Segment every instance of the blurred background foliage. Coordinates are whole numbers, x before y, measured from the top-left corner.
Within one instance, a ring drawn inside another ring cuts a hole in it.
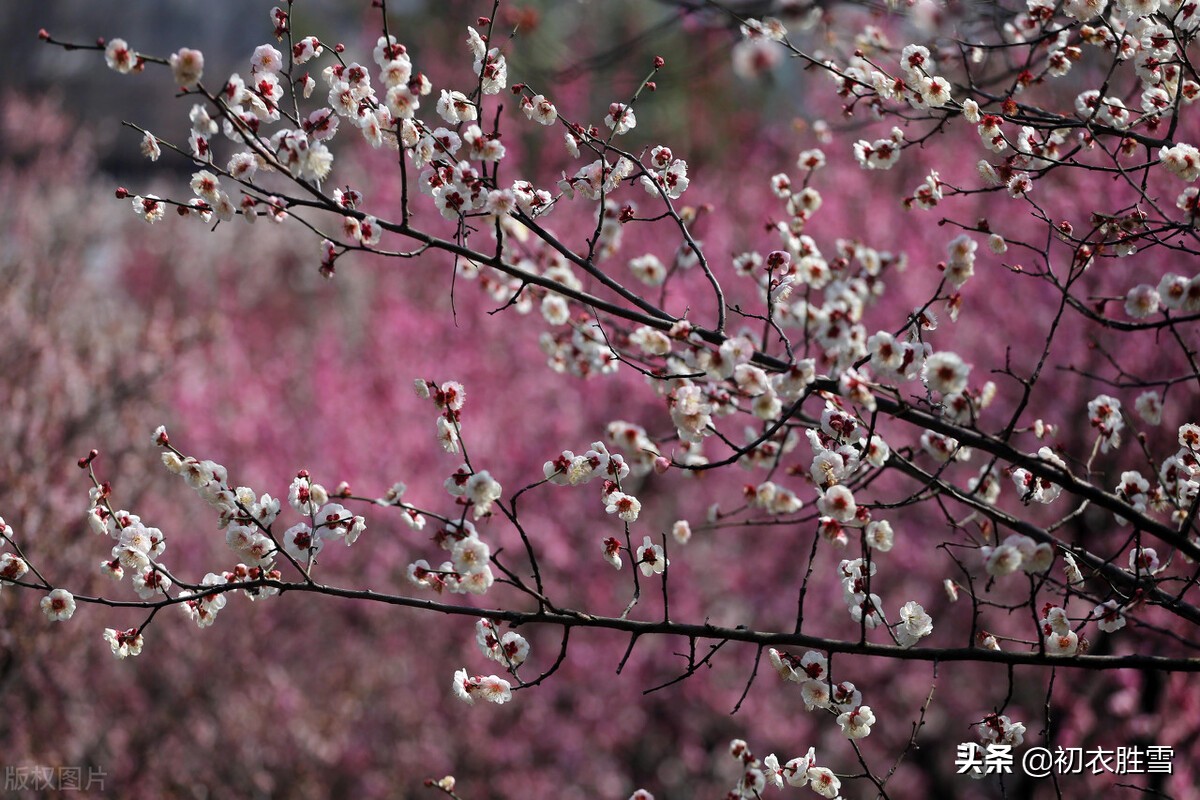
[[[473,456],[511,491],[540,476],[541,463],[566,446],[581,452],[618,416],[666,436],[662,408],[636,375],[586,382],[551,376],[537,347],[538,320],[487,312],[497,304],[461,284],[450,308],[450,259],[436,255],[416,264],[349,258],[331,283],[317,276],[317,243],[292,226],[223,224],[215,231],[172,217],[149,228],[111,195],[116,185],[180,197],[192,165],[177,157],[146,163],[124,119],[182,141],[191,99],[175,99],[164,71],[124,78],[104,68],[98,53],[69,53],[36,42],[38,27],[75,42],[117,36],[160,56],[186,45],[204,50],[208,85],[247,68],[254,46],[270,40],[269,2],[64,1],[1,6],[0,249],[0,408],[0,511],[50,580],[122,598],[133,594],[95,573],[105,550],[83,524],[87,486],[74,460],[96,446],[118,502],[167,532],[166,562],[197,579],[231,559],[208,509],[158,465],[148,435],[164,421],[183,451],[229,465],[232,480],[281,497],[294,471],[307,466],[329,487],[346,478],[360,494],[378,496],[397,479],[409,482],[412,501],[445,510],[441,481],[459,462],[436,449],[431,408],[410,392],[413,377],[463,380],[469,393],[464,428]],[[854,756],[831,721],[809,714],[764,665],[744,707],[730,716],[755,661],[752,649],[729,646],[710,668],[671,689],[643,696],[641,691],[672,677],[680,642],[639,642],[623,675],[613,674],[626,641],[604,632],[575,637],[562,673],[502,708],[470,709],[449,692],[454,668],[486,673],[469,622],[292,596],[255,604],[235,596],[210,630],[164,612],[150,628],[142,657],[117,663],[100,637],[103,628],[137,625],[140,615],[88,606],[67,625],[47,626],[29,592],[0,592],[0,765],[94,765],[107,771],[110,796],[194,797],[432,797],[421,782],[454,772],[463,797],[624,797],[643,784],[661,798],[721,797],[739,772],[724,750],[732,737],[750,735],[756,753],[793,757],[815,744],[823,760],[851,770]],[[548,94],[567,118],[598,122],[610,102],[626,100],[660,54],[669,65],[638,109],[638,143],[669,143],[694,176],[687,203],[714,205],[696,229],[723,270],[733,252],[775,247],[763,224],[782,213],[766,182],[816,143],[817,119],[854,131],[823,79],[786,64],[750,79],[732,74],[736,30],[723,18],[646,0],[544,0],[504,5],[503,21],[519,30],[510,52],[510,76]],[[876,327],[891,328],[937,284],[946,239],[935,216],[900,213],[897,199],[923,179],[931,161],[916,152],[886,176],[850,168],[848,134],[840,134],[820,181],[826,204],[812,230],[830,253],[838,236],[909,254],[910,270],[893,281]],[[787,630],[811,529],[758,529],[696,536],[686,551],[671,552],[676,616]],[[1197,693],[1178,677],[1072,674],[1073,699],[1054,702],[1057,740],[1084,743],[1120,729],[1124,740],[1196,742]],[[580,606],[618,614],[628,598],[627,574],[614,574],[599,558],[599,540],[613,532],[593,494],[541,491],[524,507],[555,591]],[[1008,691],[1003,671],[965,666],[942,670],[921,747],[896,768],[895,797],[992,797],[997,787],[954,779],[953,747]],[[990,263],[964,295],[970,323],[938,334],[987,372],[1016,343],[1015,361],[1031,358],[1012,322],[1014,308],[1036,319],[1056,298]],[[947,560],[933,546],[949,535],[940,516],[915,512],[896,523],[898,545],[881,591],[892,606],[918,597],[937,620],[935,644],[956,644],[968,633],[940,593]],[[470,70],[464,27],[491,9],[491,2],[391,0],[392,28],[437,88],[462,83]],[[858,684],[882,721],[862,749],[871,762],[890,766],[934,680],[930,665],[845,661],[834,672]],[[405,564],[440,553],[380,511],[368,509],[368,532],[355,548],[328,551],[319,569],[331,583],[405,590]],[[646,532],[665,530],[678,517],[698,522],[713,499],[736,506],[745,472],[716,483],[652,477],[633,489],[646,504]],[[379,29],[367,2],[303,0],[294,7],[294,25],[366,62]],[[570,165],[559,138],[509,117],[501,126],[521,171],[550,184]],[[840,586],[813,591],[806,631],[845,633]],[[355,139],[336,166],[385,199],[389,180]],[[1054,412],[1087,403],[1081,380],[1064,372],[1038,398]],[[1039,675],[1017,685],[1012,713],[1035,730],[1046,692]],[[619,258],[675,249],[652,230],[631,230]],[[591,231],[589,215],[567,207],[550,219],[575,243]],[[1062,442],[1085,451],[1091,430],[1064,410]],[[558,650],[554,631],[527,631],[540,667]],[[1082,369],[1104,366],[1081,332],[1067,357]],[[1108,516],[1090,512],[1074,521],[1079,536],[1102,536]],[[1079,187],[1064,180],[1056,200],[1077,212]],[[985,214],[986,196],[955,207],[966,220]],[[1098,785],[1080,778],[1063,796],[1090,796]],[[492,524],[497,543],[516,554],[516,538]],[[1150,337],[1130,337],[1129,352],[1151,352]],[[870,10],[852,12],[842,25],[873,21]],[[1008,796],[1035,796],[1035,786],[1017,783]],[[657,614],[657,597],[644,597],[639,613]],[[1105,278],[1125,286],[1130,266]],[[840,555],[824,551],[821,564],[831,570]],[[974,168],[957,159],[944,172]]]

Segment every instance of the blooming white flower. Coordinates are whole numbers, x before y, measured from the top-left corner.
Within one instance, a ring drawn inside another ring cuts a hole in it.
[[[1072,554],[1064,550],[1063,554],[1064,564],[1064,571],[1068,585],[1077,585],[1083,582],[1084,578]]]
[[[1200,179],[1200,150],[1190,144],[1180,143],[1170,147],[1161,148],[1159,152],[1160,161],[1165,168],[1182,179],[1191,182]]]
[[[473,534],[456,542],[451,552],[455,570],[462,576],[469,576],[489,568],[490,547],[475,535]]]
[[[891,524],[886,520],[877,520],[869,523],[864,530],[866,545],[877,552],[888,552],[892,549],[894,542],[894,534]]]
[[[4,580],[13,581],[18,580],[26,574],[29,568],[24,559],[11,553],[6,553],[0,554],[0,580]]]
[[[968,98],[962,101],[961,106],[961,110],[964,118],[968,123],[977,124],[980,120],[981,116],[980,107],[976,101]]]
[[[53,590],[41,600],[40,605],[41,609],[47,618],[52,621],[65,621],[71,619],[76,607],[76,603],[72,594],[66,590],[61,588]]]
[[[105,640],[109,643],[113,653],[117,658],[124,659],[129,656],[136,656],[140,654],[144,641],[138,629],[134,628],[122,631],[106,628],[103,635]]]
[[[772,753],[765,757],[762,762],[763,772],[766,782],[778,789],[784,787],[784,770],[780,765],[777,756]]]
[[[559,116],[554,105],[542,95],[538,94],[524,102],[522,109],[528,119],[545,126],[553,125]]]
[[[998,715],[993,713],[986,716],[984,720],[975,726],[981,741],[986,744],[999,744],[1017,747],[1023,743],[1026,727],[1023,723],[1011,720],[1007,715]]]
[[[1178,441],[1180,446],[1194,452],[1200,450],[1200,425],[1193,423],[1184,423],[1178,430]]]
[[[831,702],[831,698],[828,685],[824,680],[806,680],[801,687],[801,697],[805,704],[807,710],[811,711],[815,708],[828,708]]]
[[[472,504],[474,517],[478,519],[491,513],[491,507],[494,501],[499,500],[502,494],[502,486],[486,471],[481,471],[474,474],[466,481],[465,494]]]
[[[945,395],[958,394],[966,390],[968,377],[971,369],[956,353],[942,351],[933,353],[926,358],[923,375],[926,385],[932,390]]]
[[[620,541],[613,537],[607,537],[602,542],[602,550],[605,560],[616,569],[620,570],[623,565],[620,554],[621,546]]]
[[[808,770],[816,765],[815,748],[810,747],[806,756],[790,759],[784,766],[785,779],[789,786],[802,787],[808,785]]]
[[[1059,606],[1054,606],[1045,610],[1045,619],[1043,620],[1044,632],[1048,634],[1052,632],[1061,635],[1066,634],[1070,629],[1070,620],[1064,608]]]
[[[931,634],[933,629],[933,622],[931,617],[922,606],[914,601],[908,601],[900,610],[901,624],[896,627],[896,636],[901,647],[912,647],[919,639]]]
[[[657,257],[651,253],[629,260],[628,266],[636,278],[649,286],[659,286],[665,281],[667,274],[667,269]]]
[[[474,694],[478,688],[478,678],[474,678],[468,677],[467,669],[463,668],[455,672],[452,684],[452,689],[457,697],[469,705],[473,705],[475,701]]]
[[[995,548],[987,547],[980,548],[988,574],[994,577],[999,577],[1013,573],[1021,567],[1023,557],[1019,549],[1009,544],[1003,544]]]
[[[324,52],[324,48],[316,36],[309,36],[301,39],[293,44],[292,51],[293,63],[297,65],[301,65],[314,58],[318,57]]]
[[[253,73],[274,73],[280,71],[283,67],[282,53],[270,44],[263,44],[256,48],[251,58],[251,69]]]
[[[1126,620],[1120,604],[1114,600],[1109,600],[1095,607],[1093,615],[1097,620],[1098,627],[1105,632],[1111,633],[1125,626]]]
[[[162,219],[165,213],[165,206],[156,195],[139,196],[132,197],[132,206],[135,213],[148,223],[152,224]]]
[[[1141,284],[1130,289],[1125,297],[1124,310],[1128,316],[1139,319],[1149,317],[1159,310],[1160,298],[1155,288],[1147,284]]]
[[[1048,656],[1063,657],[1075,655],[1078,650],[1078,635],[1073,631],[1068,631],[1064,634],[1052,633],[1045,637],[1045,651]]]
[[[826,157],[822,150],[818,149],[809,149],[801,152],[798,157],[797,162],[797,167],[802,170],[808,172],[812,172],[825,166],[826,162]]]
[[[161,149],[159,145],[158,140],[154,135],[147,131],[143,137],[140,149],[142,155],[146,157],[153,162],[158,160],[161,155]]]
[[[527,659],[530,648],[527,640],[517,632],[509,631],[501,637],[498,646],[496,660],[512,668],[519,666]]]
[[[1119,447],[1121,443],[1121,432],[1124,427],[1124,421],[1121,414],[1121,401],[1107,395],[1101,394],[1088,403],[1087,409],[1090,422],[1100,433],[1100,447],[1102,452]]]
[[[957,602],[959,595],[958,586],[952,579],[948,578],[943,580],[943,588],[950,602]]]
[[[298,523],[287,530],[282,537],[283,549],[299,562],[304,563],[308,560],[310,554],[315,555],[323,548],[325,540],[320,537],[314,537],[310,527],[304,523]]]
[[[874,169],[887,170],[896,164],[900,156],[901,152],[899,141],[888,138],[873,141],[859,140],[853,146],[853,150],[856,160],[863,169]]]
[[[876,718],[870,707],[865,705],[842,713],[837,718],[837,724],[842,728],[842,732],[848,739],[857,739],[864,738],[871,733],[871,725],[875,724]]]
[[[946,270],[947,279],[957,288],[961,288],[974,273],[975,255],[978,245],[976,241],[966,234],[962,234],[949,242],[947,246],[948,256]]]
[[[1021,496],[1023,502],[1036,502],[1047,504],[1054,502],[1061,495],[1061,486],[1055,484],[1044,478],[1036,477],[1025,468],[1017,468],[1012,473],[1012,480]],[[1036,456],[1066,472],[1066,463],[1048,447],[1042,447],[1037,452]]]
[[[823,681],[827,678],[828,672],[828,659],[821,653],[811,650],[806,652],[800,661],[800,667],[802,672],[808,679],[816,681]]]
[[[612,514],[616,513],[623,521],[631,523],[636,521],[641,509],[641,504],[637,498],[619,491],[614,491],[607,496],[606,503],[606,513]]]
[[[133,71],[138,63],[138,57],[129,47],[125,40],[118,38],[114,38],[105,45],[105,60],[108,67],[122,74],[127,74]]]
[[[135,574],[132,579],[133,588],[140,598],[147,600],[157,596],[164,597],[172,584],[171,580],[162,572],[152,567],[139,574]]]
[[[1162,420],[1162,401],[1158,393],[1154,391],[1145,391],[1135,401],[1135,409],[1144,422],[1150,425],[1159,425]]]
[[[852,492],[846,487],[842,485],[835,485],[827,489],[817,501],[818,509],[822,515],[830,517],[840,522],[845,523],[853,521],[856,517],[858,509]]]
[[[638,565],[644,576],[649,577],[655,574],[661,574],[669,565],[669,561],[666,557],[661,546],[653,543],[649,536],[645,536],[643,544],[637,549],[636,558]]]
[[[184,88],[193,88],[202,78],[204,63],[204,57],[201,51],[187,48],[183,48],[169,57],[169,64],[172,71],[174,80],[177,85]]]
[[[436,106],[436,111],[448,124],[455,125],[464,122],[469,122],[477,120],[477,108],[462,92],[450,90],[442,90]]]
[[[775,670],[779,673],[780,677],[787,681],[798,682],[802,681],[801,674],[795,670],[795,661],[793,657],[774,648],[768,648],[768,659]]]
[[[604,120],[605,125],[617,135],[623,135],[636,126],[636,118],[632,109],[624,104],[620,103],[612,103]]]
[[[460,448],[458,432],[454,423],[450,422],[444,415],[438,417],[436,426],[437,430],[437,439],[445,451],[449,453],[456,454],[460,452]]]
[[[1129,569],[1134,572],[1142,575],[1153,574],[1159,571],[1161,567],[1160,562],[1155,549],[1150,548],[1134,547],[1129,554]]]
[[[806,773],[810,788],[816,793],[831,800],[838,797],[840,789],[840,781],[830,769],[823,767],[811,767]]]

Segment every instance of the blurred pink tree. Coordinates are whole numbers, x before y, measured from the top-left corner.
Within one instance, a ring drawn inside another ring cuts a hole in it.
[[[291,29],[291,5],[271,12],[278,42],[259,46],[244,74],[206,83],[199,51],[152,57],[119,39],[71,48],[96,50],[120,74],[168,67],[191,115],[186,143],[139,131],[145,155],[190,164],[189,187],[116,191],[151,228],[113,217],[53,114],[10,102],[5,136],[27,136],[28,162],[5,168],[11,195],[40,198],[4,219],[16,253],[5,297],[12,310],[9,418],[4,540],[0,577],[27,590],[16,603],[65,621],[85,602],[101,624],[5,645],[15,682],[9,753],[32,764],[103,764],[119,791],[395,796],[423,783],[452,796],[625,796],[639,785],[665,795],[756,797],[791,784],[832,796],[1087,796],[1113,784],[1185,797],[1193,780],[1196,544],[1200,282],[1185,266],[1195,251],[1196,196],[1194,2],[1041,5],[877,12],[849,5],[673,3],[696,48],[723,41],[741,81],[781,72],[789,58],[832,83],[812,85],[806,125],[697,100],[680,81],[690,130],[641,135],[675,59],[625,52],[613,85],[541,84],[509,70],[537,16],[493,6],[470,26],[460,57],[424,66],[383,21],[361,54]],[[104,429],[103,456],[80,459],[93,484],[87,509],[45,475]],[[1059,767],[1036,779],[1023,759],[1036,747],[1112,751],[1109,769]],[[154,413],[161,459],[200,499],[123,451]],[[85,272],[48,292],[40,266],[54,247]],[[996,765],[1009,746],[1016,765],[1008,774],[961,774]],[[114,655],[92,671],[100,627]],[[71,722],[39,712],[49,691]],[[108,250],[84,250],[88,219]],[[708,154],[690,164],[672,133]],[[60,675],[103,674],[98,689]],[[101,589],[99,570],[134,586]],[[228,746],[240,754],[215,764],[206,753]]]

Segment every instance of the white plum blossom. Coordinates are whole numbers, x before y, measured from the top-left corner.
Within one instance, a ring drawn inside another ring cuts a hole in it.
[[[501,635],[495,623],[489,619],[481,618],[476,625],[476,642],[485,656],[502,664],[511,669],[520,666],[527,658],[529,651],[529,645],[526,639],[514,631],[510,631]]]
[[[444,414],[437,418],[436,429],[437,427],[437,438],[443,449],[448,453],[457,454],[460,450],[460,442],[457,427]]]
[[[1161,148],[1159,152],[1159,157],[1162,164],[1167,170],[1184,180],[1191,182],[1200,179],[1200,150],[1190,144],[1179,143],[1173,146]]]
[[[456,696],[468,704],[472,706],[477,698],[497,704],[503,704],[512,698],[511,686],[507,681],[496,676],[477,676],[469,677],[465,668],[457,671],[454,676],[452,688]]]
[[[811,767],[806,773],[810,788],[817,794],[830,800],[838,797],[841,785],[839,780],[830,769],[823,767]]]
[[[806,680],[801,687],[801,697],[805,704],[807,710],[811,711],[816,708],[828,708],[831,703],[831,698],[828,683],[822,680]]]
[[[864,539],[868,547],[877,552],[890,552],[894,545],[894,534],[891,524],[886,520],[875,520],[867,524],[864,531]]]
[[[312,530],[307,523],[299,523],[286,530],[282,537],[282,543],[284,551],[301,563],[306,563],[310,556],[318,554],[325,544],[325,538],[313,535]]]
[[[490,547],[475,535],[470,535],[455,543],[452,550],[452,557],[455,571],[464,576],[469,576],[489,569]]]
[[[1162,420],[1162,399],[1156,391],[1147,391],[1138,396],[1135,402],[1135,409],[1144,422],[1150,425],[1159,425]]]
[[[896,164],[901,153],[900,144],[903,140],[903,135],[901,131],[899,138],[892,137],[873,141],[860,140],[853,145],[853,150],[856,160],[862,168],[874,170],[887,170]]]
[[[1050,656],[1061,657],[1071,656],[1077,654],[1079,643],[1078,635],[1073,630],[1062,633],[1053,632],[1045,637],[1045,653]]]
[[[7,553],[0,554],[0,581],[13,581],[18,580],[26,574],[29,569],[28,565],[24,559],[14,554],[5,552]]]
[[[636,118],[632,109],[624,104],[620,103],[612,103],[604,119],[604,123],[616,135],[623,135],[636,126]]]
[[[175,83],[182,88],[194,88],[202,78],[204,63],[204,58],[201,51],[187,48],[183,48],[170,56],[169,63]]]
[[[1007,715],[988,714],[983,721],[975,726],[981,741],[985,744],[999,744],[1018,748],[1024,741],[1026,727],[1023,723],[1011,720]]]
[[[1023,503],[1036,502],[1047,504],[1054,502],[1061,493],[1061,487],[1045,478],[1035,476],[1029,471],[1023,468],[1018,468],[1012,471],[1012,480],[1021,496]],[[1037,453],[1037,457],[1066,472],[1066,463],[1048,447],[1041,447]]]
[[[815,747],[810,747],[805,756],[791,759],[783,766],[787,782],[789,786],[803,787],[807,785],[809,780],[808,771],[816,765]]]
[[[920,639],[931,634],[933,629],[933,622],[931,617],[922,606],[914,601],[908,601],[899,611],[901,623],[896,627],[896,636],[901,647],[912,647]]]
[[[636,561],[644,576],[650,577],[656,574],[661,574],[669,565],[669,561],[666,557],[661,546],[653,543],[649,536],[645,536],[643,543],[636,551]]]
[[[614,491],[606,498],[606,513],[615,514],[624,522],[631,523],[636,521],[641,510],[641,503],[637,498],[619,491]]]
[[[502,487],[486,470],[471,475],[465,486],[465,495],[472,504],[474,516],[478,519],[491,513],[491,507],[494,501],[500,499],[502,492]]]
[[[148,223],[152,224],[159,221],[164,217],[165,211],[165,207],[161,199],[154,195],[147,195],[143,197],[139,195],[132,198],[132,205],[135,213]]]
[[[1161,567],[1157,552],[1152,548],[1135,547],[1130,551],[1128,561],[1130,570],[1139,574],[1154,574],[1160,571]]]
[[[1004,544],[994,548],[986,547],[981,549],[988,574],[994,577],[1001,577],[1012,573],[1021,567],[1023,557],[1019,549],[1012,545]]]
[[[1121,605],[1116,600],[1110,600],[1095,607],[1092,616],[1097,619],[1098,628],[1105,632],[1112,633],[1125,626],[1126,622]]]
[[[842,729],[843,735],[850,739],[857,739],[864,738],[870,734],[872,725],[877,721],[870,707],[865,705],[842,713],[836,719],[837,723]]]
[[[128,74],[136,68],[139,60],[136,54],[129,47],[125,40],[118,38],[113,38],[106,44],[104,50],[106,63],[109,68],[121,74]]]
[[[114,655],[119,659],[124,659],[130,656],[136,656],[141,653],[144,641],[138,629],[134,628],[122,631],[106,628],[104,632],[104,638],[109,644]]]
[[[971,368],[957,354],[950,352],[936,352],[926,357],[923,376],[928,387],[944,395],[958,394],[964,391]]]
[[[1070,627],[1070,621],[1063,607],[1051,607],[1046,610],[1045,616],[1041,623],[1041,628],[1047,655],[1061,657],[1074,655],[1078,652],[1079,642],[1079,637]]]
[[[1124,309],[1127,315],[1136,319],[1142,319],[1150,316],[1157,312],[1161,301],[1158,293],[1155,288],[1147,284],[1141,284],[1130,289],[1125,297]]]
[[[159,145],[158,140],[152,133],[146,132],[143,137],[140,149],[143,156],[153,162],[158,160],[161,155],[161,149]]]
[[[611,566],[618,570],[622,569],[623,563],[620,555],[621,547],[620,541],[613,537],[608,537],[602,541],[602,550],[604,558]]]
[[[849,489],[841,485],[833,485],[817,501],[818,509],[822,515],[830,517],[842,523],[847,523],[854,520],[858,511],[854,496]]]
[[[1064,567],[1064,572],[1068,584],[1073,586],[1083,583],[1084,578],[1076,562],[1074,557],[1070,552],[1063,551]]]
[[[951,241],[947,246],[948,255],[946,269],[947,279],[957,288],[961,288],[974,273],[975,255],[978,245],[976,241],[966,234],[962,234]]]
[[[1119,400],[1110,396],[1101,394],[1088,403],[1087,410],[1091,425],[1099,431],[1100,451],[1104,453],[1119,447],[1121,443],[1121,432],[1124,428],[1124,422],[1121,413],[1121,404]]]
[[[74,613],[77,604],[72,594],[66,590],[60,588],[53,590],[40,601],[40,608],[47,618],[52,621],[65,621],[70,619]]]
[[[527,118],[545,126],[553,125],[558,117],[557,110],[553,104],[542,95],[538,94],[523,101],[522,110]]]

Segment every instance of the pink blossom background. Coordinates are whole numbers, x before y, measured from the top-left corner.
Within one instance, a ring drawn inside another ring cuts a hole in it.
[[[536,341],[545,323],[505,310],[460,279],[450,302],[452,259],[436,253],[411,263],[348,257],[331,283],[317,276],[318,244],[295,226],[203,226],[172,218],[148,228],[116,200],[85,126],[66,108],[5,97],[0,192],[19,201],[0,207],[3,353],[0,512],[48,580],[88,593],[132,600],[128,585],[111,585],[94,568],[107,551],[84,525],[87,483],[73,462],[95,446],[117,504],[167,532],[166,564],[195,578],[233,565],[210,510],[158,464],[149,433],[161,422],[184,452],[228,465],[231,482],[279,497],[301,467],[329,486],[347,479],[358,495],[379,496],[397,480],[410,485],[406,499],[436,511],[454,508],[440,484],[461,462],[436,446],[432,406],[412,394],[412,379],[461,380],[468,390],[462,430],[473,460],[511,491],[540,479],[542,463],[563,449],[584,450],[616,418],[644,425],[654,438],[673,432],[660,401],[634,372],[584,381],[550,373]],[[860,770],[834,721],[805,711],[796,687],[781,683],[764,662],[739,712],[731,714],[754,668],[754,649],[730,643],[694,677],[645,695],[683,670],[686,641],[640,640],[621,674],[615,674],[627,640],[609,632],[576,631],[561,672],[502,707],[467,708],[449,691],[453,670],[492,671],[475,648],[472,621],[295,594],[253,604],[233,595],[212,629],[200,630],[168,608],[147,631],[143,655],[117,662],[99,633],[140,624],[142,615],[89,605],[65,625],[47,625],[31,592],[0,592],[0,766],[87,765],[106,771],[105,794],[175,797],[402,797],[429,794],[422,781],[454,773],[462,797],[626,797],[639,786],[667,798],[722,796],[739,774],[725,750],[735,736],[785,760],[815,746],[821,763],[840,773]],[[861,750],[877,775],[889,771],[934,686],[918,741],[887,784],[892,797],[1001,797],[999,783],[955,777],[954,749],[994,707],[1028,725],[1028,740],[1053,746],[1174,745],[1174,776],[1124,778],[1178,797],[1192,797],[1200,698],[1188,675],[1016,668],[1011,683],[1003,667],[835,658],[834,679],[854,681],[880,720]],[[838,129],[838,108],[825,80],[784,70],[755,84],[728,75],[728,33],[694,28],[688,35],[631,48],[625,60],[560,85],[553,96],[564,116],[588,120],[635,87],[657,44],[672,64],[647,102],[639,144],[669,143],[690,165],[689,205],[711,204],[696,229],[734,301],[752,301],[728,266],[733,253],[777,246],[763,223],[783,216],[767,180],[816,143],[810,122],[823,115]],[[951,129],[938,146],[910,152],[886,176],[857,169],[849,144],[870,130],[834,134],[827,170],[814,181],[825,199],[809,230],[827,253],[841,237],[908,255],[908,271],[886,277],[887,293],[869,313],[868,329],[896,329],[936,288],[953,220],[984,218],[1013,240],[1038,230],[1023,206],[998,195],[973,195],[928,212],[903,212],[898,201],[936,168],[948,183],[975,186],[974,162],[984,155],[970,130]],[[815,525],[699,531],[687,546],[671,545],[671,612],[674,619],[790,631]],[[1008,272],[983,244],[958,323],[945,320],[930,340],[973,363],[972,383],[995,379],[999,397],[985,420],[998,428],[1019,397],[1016,384],[990,370],[1031,368],[1058,299],[1045,283]],[[617,574],[600,559],[600,539],[619,532],[592,489],[539,488],[521,502],[551,596],[560,604],[616,616],[630,597],[629,567]],[[1125,395],[1057,367],[1106,373],[1094,340],[1145,379],[1178,373],[1180,358],[1151,333],[1113,335],[1070,314],[1023,422],[1040,417],[1060,427],[1056,442],[1074,458],[1087,457],[1093,437],[1083,408],[1098,392]],[[909,507],[893,520],[898,545],[880,560],[878,589],[889,611],[917,599],[936,620],[929,646],[962,646],[970,635],[970,604],[946,600],[941,579],[960,576],[938,543],[963,540],[933,508]],[[367,507],[368,531],[354,547],[326,552],[317,577],[333,585],[407,593],[406,564],[440,556],[433,544],[382,509]],[[734,468],[690,479],[674,471],[631,487],[646,508],[633,533],[656,536],[680,518],[700,528],[710,502],[734,508],[754,475]],[[806,634],[855,637],[833,570],[844,554],[822,545],[805,617]],[[1083,225],[1097,195],[1122,205],[1102,178],[1061,173],[1036,185],[1039,204]],[[1094,267],[1087,292],[1110,296],[1190,266],[1151,253]],[[555,134],[540,142],[516,119],[505,122],[510,157],[548,186],[569,163]],[[396,182],[372,156],[345,152],[338,169],[380,209],[397,207]],[[1085,511],[1063,533],[1119,560],[1124,537],[1106,512]],[[678,244],[652,225],[630,226],[609,268],[625,277],[626,259],[650,251],[666,259]],[[1170,395],[1162,428],[1145,430],[1149,451],[1167,455],[1176,425],[1196,415],[1194,387]],[[1165,638],[1131,629],[1094,640],[1094,652],[1174,652]],[[710,321],[711,299],[692,274],[669,295],[666,310]],[[550,217],[565,242],[578,246],[593,228],[587,208],[566,207]],[[524,565],[517,533],[495,518],[481,528],[508,565]],[[1114,788],[1114,775],[1061,777],[1061,796],[1086,797]],[[550,664],[560,642],[556,630],[527,629],[534,669]],[[118,175],[132,190],[184,194],[182,178]],[[985,628],[1028,636],[1027,608],[1006,617],[989,612]],[[1097,463],[1107,476],[1145,465],[1129,446]],[[1011,776],[1006,796],[1054,796],[1051,783]],[[989,588],[989,599],[1020,603],[1029,591],[1016,576]],[[921,432],[896,422],[880,428],[894,448],[915,444]],[[656,619],[662,599],[645,585],[635,616]],[[528,608],[527,600],[498,586],[485,603]],[[1039,522],[1052,518],[1022,507],[1008,485],[1001,506]],[[881,503],[914,489],[898,478],[877,486]],[[431,58],[431,72],[462,77],[464,64]],[[529,60],[534,73],[567,58],[558,50]],[[1141,618],[1193,637],[1157,608]],[[961,484],[980,467],[979,457],[950,471]],[[796,477],[782,479],[811,505],[812,489]],[[866,780],[845,784],[847,797],[874,793]],[[566,34],[552,19],[529,37]],[[114,145],[129,153],[137,142],[121,134]],[[808,465],[804,444],[786,464]]]

